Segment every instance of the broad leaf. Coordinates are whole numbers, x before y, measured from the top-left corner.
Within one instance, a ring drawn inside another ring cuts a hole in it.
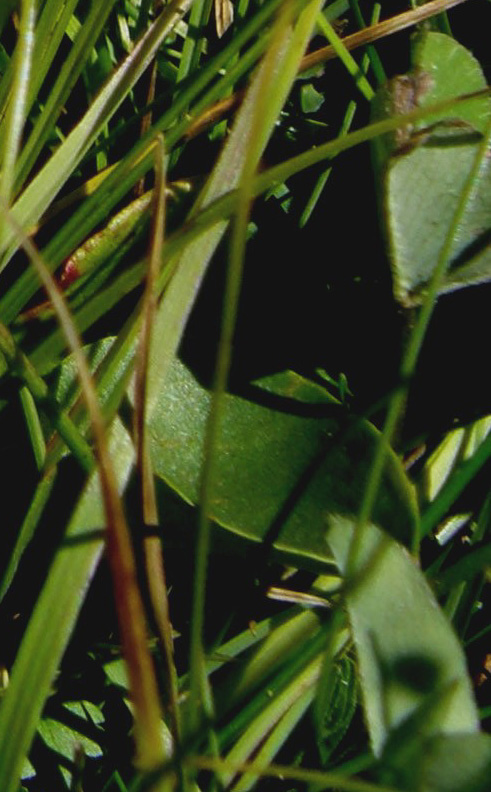
[[[325,405],[319,404],[323,393],[321,388],[310,389],[311,404],[294,400],[297,392],[305,399],[307,384],[303,378],[289,374],[289,399],[263,395],[261,404],[231,395],[225,397],[221,429],[216,452],[216,482],[211,499],[211,517],[219,524],[254,541],[266,541],[276,548],[310,560],[324,560],[328,557],[325,535],[326,520],[329,513],[342,514],[348,519],[356,517],[379,436],[374,427],[360,419],[352,419],[343,409],[329,404],[331,397],[324,396]],[[211,400],[210,393],[200,385],[179,361],[173,364],[158,400],[150,425],[154,471],[191,503],[198,503],[205,431]],[[411,545],[416,521],[416,510],[412,489],[397,458],[390,454],[375,514],[380,524],[406,544]]]
[[[425,746],[420,768],[419,788],[423,792],[484,792],[489,789],[489,782],[491,771],[491,737],[487,734],[460,734],[456,735],[434,737]]]
[[[383,756],[385,767],[381,774],[383,782],[409,792],[486,792],[489,788],[489,780],[491,769],[491,738],[489,734],[475,733],[433,736],[429,739],[416,739],[410,747],[401,743],[398,761],[394,762],[394,756],[391,752],[392,746],[388,746]]]
[[[401,303],[410,305],[419,303],[435,269],[449,233],[452,237],[447,272],[439,291],[446,292],[491,278],[491,254],[487,237],[491,213],[489,160],[483,161],[469,198],[463,198],[491,112],[491,105],[488,95],[478,101],[453,106],[444,113],[429,116],[416,127],[403,127],[395,134],[374,141],[374,160],[393,275],[395,296]],[[465,94],[486,89],[486,82],[480,66],[469,51],[447,35],[428,31],[416,40],[413,53],[413,70],[410,74],[394,78],[383,88],[374,101],[373,113],[375,117],[400,114]],[[465,204],[462,218],[455,229],[452,225],[463,199]]]
[[[391,732],[425,707],[423,724],[429,735],[441,733],[473,732],[478,728],[477,712],[466,667],[465,657],[456,635],[437,603],[422,573],[406,550],[371,523],[359,528],[359,546],[353,573],[359,576],[354,587],[347,593],[347,604],[358,656],[366,719],[374,752],[379,755]],[[328,541],[341,572],[346,573],[355,525],[341,516],[329,519]]]

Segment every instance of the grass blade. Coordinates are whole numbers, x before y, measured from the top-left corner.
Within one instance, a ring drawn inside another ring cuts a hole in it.
[[[87,151],[99,132],[111,117],[151,61],[161,43],[191,5],[192,0],[175,0],[166,7],[105,85],[82,119],[17,201],[12,210],[14,219],[23,227],[28,228],[37,223],[41,215],[45,211],[68,177]],[[3,259],[3,269],[16,248],[15,236],[11,230],[6,237],[4,247],[10,246]]]

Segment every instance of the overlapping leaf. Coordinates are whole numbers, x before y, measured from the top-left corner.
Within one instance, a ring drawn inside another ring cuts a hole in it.
[[[228,395],[225,400],[217,453],[216,483],[211,500],[211,516],[220,524],[252,540],[270,542],[279,549],[290,551],[311,560],[327,559],[325,530],[329,513],[343,514],[348,518],[356,517],[379,436],[368,422],[349,418],[341,409],[332,408],[326,395],[324,408],[318,403],[323,397],[321,389],[292,374],[289,380],[289,399],[265,400],[263,404]],[[176,361],[160,394],[150,427],[155,472],[192,503],[198,503],[205,430],[211,397],[182,364]],[[390,455],[376,511],[380,524],[406,544],[411,545],[417,517],[412,489],[395,455]],[[296,392],[308,395],[316,404],[295,401]]]
[[[479,146],[491,115],[491,102],[485,94],[479,101],[449,108],[446,112],[429,116],[415,128],[402,128],[397,136],[374,141],[376,175],[381,196],[381,212],[386,230],[396,298],[405,304],[418,303],[434,272],[448,235],[452,235],[447,271],[439,290],[445,292],[491,279],[491,257],[488,235],[491,216],[489,159],[480,154]],[[416,40],[413,55],[413,70],[409,75],[394,78],[379,94],[374,103],[374,117],[402,113],[486,88],[486,82],[480,66],[469,51],[453,39],[442,33],[426,32]],[[463,197],[476,160],[481,155],[481,161],[468,198]],[[465,203],[462,216],[455,230],[452,225],[463,199]]]
[[[374,751],[380,754],[389,736],[415,718],[418,735],[428,738],[436,734],[475,732],[478,727],[477,711],[462,649],[449,623],[437,604],[424,576],[408,553],[373,524],[358,526],[359,544],[352,570],[354,586],[347,594],[347,603],[358,657],[367,722]],[[330,520],[328,540],[341,572],[345,574],[348,568],[355,525],[341,516]]]

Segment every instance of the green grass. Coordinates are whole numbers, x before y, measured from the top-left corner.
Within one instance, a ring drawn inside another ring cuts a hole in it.
[[[393,48],[387,35],[420,19],[421,9],[378,26],[388,10],[345,0],[239,2],[231,28],[218,38],[211,3],[63,0],[5,2],[0,9],[0,414],[2,445],[3,546],[0,589],[1,628],[0,787],[3,791],[228,789],[476,792],[487,789],[491,757],[486,659],[490,512],[486,476],[491,450],[479,333],[489,288],[489,145],[491,107],[482,68],[466,46],[479,51],[479,14],[471,3],[445,15],[445,2],[435,2],[415,44],[402,32]],[[385,77],[411,69],[430,74],[429,89],[390,109]]]

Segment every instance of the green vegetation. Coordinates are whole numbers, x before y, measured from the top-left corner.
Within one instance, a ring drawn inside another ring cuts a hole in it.
[[[387,19],[387,9],[354,0],[241,0],[237,3],[178,0],[165,5],[147,0],[4,0],[0,7],[0,416],[2,443],[3,547],[0,586],[0,789],[4,792],[139,792],[145,790],[348,790],[354,792],[486,792],[491,764],[487,604],[491,502],[486,482],[491,439],[479,330],[490,290],[491,101],[478,51],[478,23],[474,3],[434,1]]]

